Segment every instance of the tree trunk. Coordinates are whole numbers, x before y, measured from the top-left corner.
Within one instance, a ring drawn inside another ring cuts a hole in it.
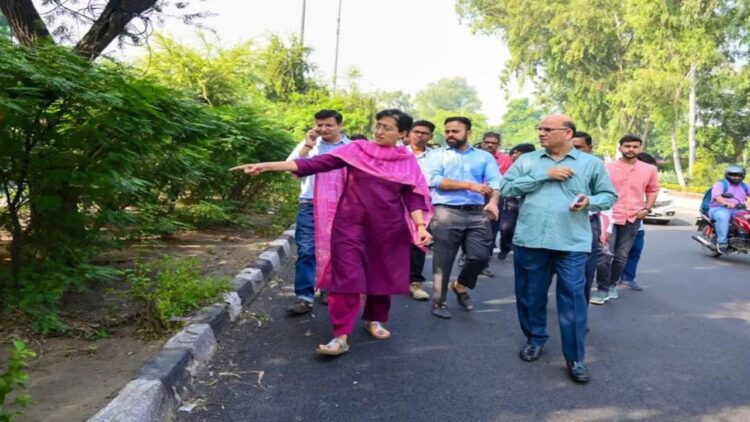
[[[689,100],[688,123],[688,145],[689,149],[688,166],[688,175],[692,178],[694,166],[696,159],[696,64],[691,64],[690,70],[688,75],[689,79]]]
[[[32,0],[0,0],[0,10],[5,17],[15,37],[21,45],[30,47],[36,45],[39,41],[46,40],[52,41],[51,36],[44,22],[34,6]]]
[[[642,139],[642,150],[646,152],[647,144],[648,144],[651,130],[651,124],[648,120],[645,122],[645,126],[643,130]]]
[[[675,172],[678,179],[678,182],[681,187],[686,187],[686,184],[680,160],[680,156],[677,138],[679,124],[676,120],[672,127],[670,135],[671,139],[672,153]]]
[[[135,17],[154,7],[158,0],[110,0],[101,14],[86,34],[77,44],[74,49],[78,53],[82,56],[92,60],[99,56],[104,49],[116,38],[123,33],[128,23]]]

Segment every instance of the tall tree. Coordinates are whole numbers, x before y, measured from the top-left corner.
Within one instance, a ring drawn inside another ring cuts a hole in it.
[[[166,0],[92,0],[80,4],[63,0],[42,0],[38,10],[32,0],[2,0],[0,4],[0,11],[6,17],[14,35],[20,44],[33,47],[41,42],[54,42],[53,38],[75,42],[74,51],[85,58],[92,60],[98,57],[116,38],[122,42],[141,43],[151,31],[152,22],[156,21],[166,8],[171,6],[178,10],[184,11],[189,5],[189,1],[170,2]],[[78,24],[88,28],[87,32],[78,40],[73,40],[72,28]],[[183,21],[190,22],[205,15],[201,13],[181,13]],[[55,25],[51,32],[46,22]]]
[[[539,89],[538,97],[574,116],[586,128],[597,128],[603,140],[611,145],[624,133],[634,133],[649,136],[654,133],[668,134],[676,171],[680,172],[683,143],[681,139],[688,109],[689,91],[688,74],[693,66],[697,75],[703,75],[723,59],[721,51],[734,46],[726,40],[730,22],[746,22],[746,3],[727,0],[670,0],[658,2],[647,0],[626,0],[614,2],[603,0],[509,0],[501,2],[490,0],[458,0],[457,9],[462,16],[472,22],[474,29],[499,34],[508,44],[512,57],[506,72],[531,78]],[[735,38],[747,37],[747,29],[738,24]]]
[[[424,89],[418,92],[415,97],[416,113],[421,116],[426,116],[433,115],[442,111],[451,111],[458,114],[465,113],[480,113],[481,105],[476,89],[470,86],[464,78],[458,77],[454,78],[444,78],[430,84]]]
[[[444,78],[429,84],[426,88],[416,93],[414,102],[416,118],[430,120],[438,126],[434,139],[437,144],[444,141],[442,126],[443,122],[447,117],[459,115],[471,118],[473,126],[472,130],[474,137],[481,136],[481,132],[487,128],[487,117],[481,113],[481,104],[476,89],[469,85],[464,78],[458,77],[454,78]]]
[[[504,147],[514,146],[520,143],[535,143],[537,138],[537,133],[535,129],[543,114],[538,110],[531,106],[527,98],[516,99],[509,102],[507,112],[503,115],[501,130]]]

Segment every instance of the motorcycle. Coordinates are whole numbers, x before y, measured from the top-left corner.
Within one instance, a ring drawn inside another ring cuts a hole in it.
[[[738,204],[735,209],[741,210],[733,215],[729,225],[728,240],[726,254],[747,254],[750,250],[750,213],[742,203],[737,200]],[[706,213],[701,213],[700,218],[697,223],[699,233],[692,235],[692,238],[701,244],[705,253],[710,256],[715,257],[722,255],[718,248],[717,236],[715,229],[715,221]],[[737,199],[730,193],[723,193],[722,197],[728,199]]]

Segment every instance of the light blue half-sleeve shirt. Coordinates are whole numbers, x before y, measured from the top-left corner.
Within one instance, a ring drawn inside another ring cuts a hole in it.
[[[523,154],[506,173],[501,183],[500,191],[502,196],[507,197],[521,196],[521,203],[513,243],[523,247],[575,252],[591,252],[592,235],[588,213],[584,211],[571,211],[570,206],[579,194],[585,194],[589,200],[589,204],[585,210],[598,211],[610,209],[617,199],[617,194],[602,161],[596,157],[573,148],[564,158],[556,162],[544,149]],[[573,169],[574,175],[564,182],[550,179],[547,172],[554,167],[568,167]]]
[[[316,144],[305,158],[311,158],[321,154],[325,154],[340,146],[348,144],[351,142],[347,136],[341,133],[341,137],[337,143],[330,143],[323,141],[321,137],[316,138]],[[301,179],[301,191],[298,199],[303,202],[311,202],[313,198],[315,175],[307,176]],[[294,149],[287,159],[288,160],[292,160],[300,158],[299,153],[304,145],[304,141],[301,141]]]
[[[493,189],[498,191],[502,177],[495,159],[490,153],[476,148],[470,147],[463,151],[450,147],[444,147],[434,151],[428,159],[427,167],[429,175],[428,183],[432,191],[432,202],[436,205],[484,205],[486,201],[485,196],[479,193],[467,190],[443,190],[438,188],[444,179],[473,182],[489,185]]]

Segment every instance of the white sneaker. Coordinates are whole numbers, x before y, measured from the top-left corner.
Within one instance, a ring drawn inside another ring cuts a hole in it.
[[[592,304],[599,305],[603,305],[609,300],[609,296],[607,292],[597,290],[591,297],[590,299],[590,303]]]
[[[618,291],[616,286],[611,286],[608,291],[608,295],[609,299],[617,299],[619,296]]]

